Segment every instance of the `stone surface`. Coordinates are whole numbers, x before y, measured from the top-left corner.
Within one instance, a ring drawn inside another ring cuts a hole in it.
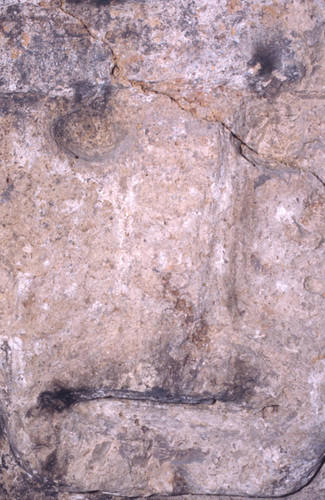
[[[182,498],[237,497],[271,498],[290,494],[297,500],[317,500],[325,494],[322,464],[325,451],[325,338],[324,333],[325,311],[325,195],[324,128],[325,96],[324,7],[321,1],[306,1],[120,0],[2,1],[0,5],[0,136],[1,148],[0,209],[1,443],[2,498],[80,500],[157,495]]]

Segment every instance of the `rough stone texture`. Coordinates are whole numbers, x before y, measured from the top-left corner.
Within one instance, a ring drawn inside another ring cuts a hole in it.
[[[291,494],[295,500],[317,500],[325,496],[325,483],[321,468],[325,451],[325,334],[325,215],[325,168],[324,155],[325,73],[324,6],[322,1],[106,0],[0,1],[0,119],[1,163],[0,210],[1,438],[1,498],[78,500],[157,495],[189,499],[244,497],[269,498]]]

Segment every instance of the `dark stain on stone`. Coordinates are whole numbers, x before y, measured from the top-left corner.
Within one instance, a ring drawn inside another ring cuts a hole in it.
[[[208,338],[208,325],[206,321],[202,315],[195,323],[194,326],[193,331],[190,338],[192,342],[198,346],[200,346],[207,342]]]
[[[252,58],[248,63],[248,66],[252,67],[256,67],[258,65],[257,73],[259,77],[267,76],[272,74],[272,72],[279,68],[281,60],[281,53],[278,47],[272,42],[268,44],[263,44],[257,45],[254,51]]]
[[[187,359],[184,360],[180,359],[175,359],[169,352],[170,347],[168,344],[157,351],[157,353],[153,362],[156,372],[156,384],[163,388],[166,393],[179,394],[183,394],[189,390],[192,392],[195,390],[192,378],[188,376],[187,364]]]
[[[124,39],[130,39],[137,40],[141,38],[141,35],[133,28],[128,25],[125,28],[121,33],[121,37]]]
[[[100,86],[98,86],[86,80],[81,80],[73,83],[74,91],[74,101],[77,106],[85,102],[93,109],[104,111],[106,109],[112,111],[109,101],[111,98],[115,89],[112,85],[108,83]],[[79,107],[75,110],[77,111]]]
[[[21,8],[18,4],[14,4],[7,7],[7,11],[6,11],[8,15],[11,15],[10,20],[15,20],[17,15],[18,14],[20,13],[22,9]]]
[[[4,203],[9,202],[11,198],[11,194],[14,189],[14,185],[13,182],[10,181],[10,177],[6,179],[7,187],[5,190],[4,189],[0,196],[0,203]]]
[[[292,473],[290,467],[286,465],[287,466],[279,467],[279,468],[277,472],[278,478],[278,479],[273,480],[270,482],[270,486],[272,489],[272,491],[277,492],[277,489],[281,491],[283,487],[287,488],[288,482],[288,477],[290,477]],[[291,494],[296,493],[297,489],[292,489],[294,490],[287,495],[283,495],[286,496],[291,496]]]
[[[284,75],[286,78],[287,82],[291,83],[295,83],[300,81],[306,74],[306,70],[305,66],[301,63],[298,63],[287,66],[284,71]]]
[[[261,261],[257,254],[256,253],[252,253],[250,257],[250,261],[256,271],[259,272],[262,270],[262,266]]]
[[[81,395],[85,394],[87,390],[83,388],[76,390],[74,389],[61,387],[52,391],[45,391],[40,394],[38,399],[38,403],[41,410],[45,410],[51,412],[61,412],[64,410],[68,409],[79,401]]]
[[[131,466],[135,466],[146,467],[151,457],[152,453],[153,440],[148,436],[144,434],[141,435],[137,434],[119,433],[117,436],[120,444],[119,447],[119,451],[121,455]]]
[[[288,85],[297,83],[305,76],[306,72],[304,65],[296,59],[296,55],[292,45],[292,40],[279,33],[275,36],[270,37],[266,36],[263,40],[256,43],[251,58],[247,64],[249,68],[252,68],[248,77],[248,85],[250,89],[258,94],[262,97],[272,98],[277,96],[282,89]]]
[[[202,451],[201,448],[193,448],[195,447],[179,449],[172,446],[166,436],[162,434],[157,434],[155,433],[153,437],[152,456],[159,460],[160,464],[167,462],[171,463],[174,466],[180,466],[195,463],[202,463],[206,458],[209,453],[208,451]]]
[[[162,277],[163,289],[163,294],[165,298],[173,303],[174,310],[183,314],[183,320],[185,324],[185,328],[187,331],[187,337],[189,341],[199,346],[203,345],[208,340],[208,325],[205,319],[205,313],[198,314],[196,313],[194,304],[184,296],[178,288],[173,286],[170,281],[172,276],[168,273]]]
[[[169,442],[165,435],[157,433],[154,433],[153,438],[153,450],[152,454],[154,458],[158,459],[159,463],[161,464],[165,462],[170,462],[171,459],[174,453],[174,451],[171,447]]]
[[[181,450],[175,450],[174,455],[171,459],[172,463],[180,465],[184,465],[194,463],[202,463],[206,458],[209,452],[204,452],[199,448],[195,448],[191,447],[193,448],[189,448]]]
[[[112,94],[117,89],[108,83],[99,87],[94,85],[87,81],[79,81],[74,84],[75,93],[73,109],[68,113],[60,116],[52,123],[51,132],[53,138],[59,147],[75,158],[80,158],[86,161],[102,161],[106,158],[108,153],[123,139],[125,132],[121,130],[120,126],[115,123],[114,116],[114,111],[111,102]]]
[[[54,451],[50,453],[46,459],[44,464],[43,466],[43,470],[48,474],[52,475],[57,465],[57,453],[55,449]]]
[[[3,415],[0,414],[0,440],[4,439],[5,435],[5,421]]]
[[[271,175],[265,174],[261,174],[254,182],[254,189],[256,189],[261,186],[265,184],[267,181],[271,179]]]
[[[97,389],[87,388],[83,387],[78,389],[60,387],[50,391],[45,391],[40,394],[38,398],[38,408],[42,411],[50,413],[61,412],[68,410],[77,403],[102,399],[110,399],[125,400],[142,401],[156,403],[178,405],[187,405],[214,404],[216,400],[214,397],[208,394],[190,394],[174,393],[169,391],[163,387],[155,387],[143,392],[124,389],[112,389],[105,387],[101,387]]]
[[[244,386],[240,384],[232,383],[234,384],[227,384],[225,389],[221,392],[218,395],[218,401],[226,403],[227,402],[236,403],[240,403],[244,401],[247,394],[247,388]]]
[[[221,391],[217,395],[217,400],[226,403],[226,402],[240,404],[247,403],[254,395],[256,386],[259,385],[259,371],[257,367],[250,365],[246,360],[236,357],[233,363],[229,375],[230,382],[225,384]]]
[[[20,15],[22,10],[20,6],[16,3],[15,5],[8,6],[7,9],[0,14],[0,30],[2,34],[5,38],[9,39],[13,42],[15,46],[20,45],[19,41],[23,32],[23,21]],[[4,28],[8,22],[12,23],[9,28],[9,30]]]
[[[184,298],[177,297],[176,299],[175,308],[176,309],[185,313],[188,318],[193,318],[188,320],[189,322],[193,321],[194,317],[193,307],[191,303]]]
[[[31,92],[25,93],[20,93],[14,94],[13,93],[12,98],[15,104],[21,108],[24,106],[32,106],[38,103],[39,100],[44,97],[42,94],[32,91]]]
[[[4,454],[1,457],[1,469],[4,470],[8,470],[9,468],[6,462],[6,458]]]
[[[229,310],[233,317],[241,317],[245,314],[245,310],[240,309],[237,291],[235,287],[234,281],[235,280],[231,279],[227,286],[228,290],[226,305],[227,309]]]
[[[188,493],[188,489],[187,482],[185,478],[185,473],[181,468],[177,468],[174,473],[172,485],[173,489],[173,495],[183,495],[187,493]]]
[[[79,104],[86,99],[90,97],[95,93],[96,89],[95,85],[90,82],[86,81],[79,81],[74,84],[74,98],[76,103]]]
[[[0,115],[6,116],[12,114],[16,116],[23,116],[27,114],[29,108],[36,105],[44,96],[40,95],[35,92],[21,93],[9,92],[7,93],[2,93],[0,96]]]
[[[67,153],[77,159],[81,159],[88,162],[102,162],[114,147],[118,145],[124,137],[125,133],[121,129],[112,119],[112,114],[109,109],[105,109],[105,114],[102,109],[103,103],[107,97],[103,96],[103,102],[97,101],[88,106],[84,106],[80,109],[59,117],[53,124],[51,132],[54,139],[59,147]]]
[[[96,97],[92,102],[90,107],[94,110],[101,111],[101,112],[105,110],[110,112],[111,114],[113,111],[111,104],[110,106],[110,101],[113,95],[115,88],[111,84],[107,83],[101,87],[100,91]]]
[[[194,1],[190,1],[183,6],[181,3],[179,7],[180,11],[179,21],[178,25],[182,32],[184,33],[185,37],[196,42],[199,35],[198,28],[198,21],[196,13],[196,5]]]
[[[41,500],[57,499],[59,494],[54,485],[42,483],[38,484],[31,478],[27,474],[23,473],[16,478],[12,488],[10,488],[10,494],[4,498],[8,499],[21,500],[30,500],[34,499]]]
[[[161,387],[153,387],[153,388],[145,392],[146,395],[150,397],[152,397],[158,400],[160,399],[163,400],[169,397],[169,394],[167,390]]]

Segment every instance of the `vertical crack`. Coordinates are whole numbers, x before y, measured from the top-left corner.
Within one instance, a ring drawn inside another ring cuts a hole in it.
[[[118,59],[112,47],[106,39],[102,38],[98,38],[91,30],[84,20],[74,14],[66,9],[65,0],[60,0],[59,9],[61,12],[70,17],[79,23],[86,32],[94,41],[103,43],[108,47],[111,53],[112,61],[112,67],[110,72],[113,77],[116,76],[116,70],[120,71],[120,68],[118,64]]]
[[[85,30],[90,37],[97,41],[97,39],[83,20],[76,16],[72,13],[66,10],[65,6],[65,2],[64,0],[60,0],[59,9],[60,10],[66,15],[72,18],[78,22]]]

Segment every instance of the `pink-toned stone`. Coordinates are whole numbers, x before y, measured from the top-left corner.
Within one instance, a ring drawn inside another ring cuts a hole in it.
[[[82,500],[106,494],[124,497],[159,495],[273,498],[292,493],[297,500],[314,500],[323,496],[321,469],[324,453],[325,266],[324,171],[324,59],[323,9],[320,2],[184,1],[13,1],[3,0],[0,11],[1,88],[0,270],[2,498]]]

